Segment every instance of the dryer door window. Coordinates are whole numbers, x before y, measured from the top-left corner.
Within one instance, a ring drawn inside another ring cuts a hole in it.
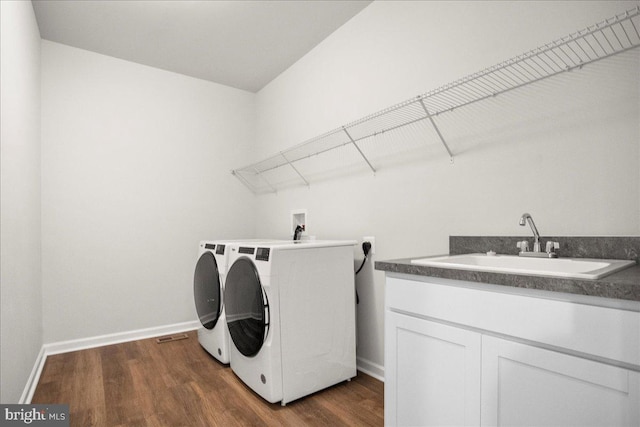
[[[222,310],[222,297],[218,267],[214,255],[208,251],[201,255],[196,265],[194,277],[194,296],[197,313],[200,321],[205,328],[209,329],[213,329],[217,322]]]
[[[248,357],[255,356],[261,348],[267,335],[269,322],[269,309],[266,295],[263,291],[258,271],[252,261],[247,258],[239,258],[228,271],[224,293],[226,318],[231,338],[236,348],[244,355]]]

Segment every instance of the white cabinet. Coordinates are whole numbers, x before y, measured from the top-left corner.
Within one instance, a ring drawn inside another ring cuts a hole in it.
[[[385,424],[390,425],[413,426],[425,425],[450,426],[478,425],[480,420],[480,397],[478,391],[480,387],[480,360],[481,338],[479,334],[465,330],[396,313],[388,313],[386,320],[386,339],[394,344],[386,347],[385,357],[387,369],[394,369],[392,376],[386,370],[385,393]]]
[[[482,411],[481,415],[482,425],[489,426],[503,425],[514,426],[638,426],[640,418],[640,373],[582,358],[489,336],[482,336]]]
[[[602,307],[519,294],[512,290],[449,280],[409,276],[387,278],[385,328],[385,424],[389,426],[465,425],[610,426],[640,426],[640,302],[634,310]]]

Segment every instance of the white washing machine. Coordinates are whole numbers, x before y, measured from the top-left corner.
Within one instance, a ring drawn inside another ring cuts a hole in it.
[[[356,376],[354,249],[355,241],[301,241],[284,243],[231,245],[224,295],[227,324],[231,336],[230,365],[235,374],[258,394],[271,403],[280,402],[284,404]]]
[[[203,348],[219,361],[225,364],[229,364],[229,346],[230,340],[225,318],[225,313],[223,301],[224,281],[227,271],[228,253],[228,245],[232,242],[250,242],[275,241],[263,239],[256,240],[212,241],[201,241],[199,245],[198,260],[196,264],[194,275],[194,300],[196,309],[201,325],[197,332],[199,341]]]

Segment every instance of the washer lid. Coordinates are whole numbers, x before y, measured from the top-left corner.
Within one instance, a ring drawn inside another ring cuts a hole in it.
[[[229,270],[226,277],[224,293],[226,316],[227,323],[232,341],[236,347],[244,356],[251,357],[256,355],[260,350],[267,336],[269,324],[269,305],[261,284],[259,274],[254,264],[249,258],[241,257],[235,261]]]
[[[219,272],[217,263],[212,252],[206,251],[200,257],[196,265],[194,276],[194,297],[196,309],[200,321],[205,328],[209,329],[213,329],[218,320],[222,310],[222,296]]]

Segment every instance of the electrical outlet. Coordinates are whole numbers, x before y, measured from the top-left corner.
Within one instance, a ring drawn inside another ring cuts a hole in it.
[[[364,237],[363,238],[363,242],[367,241],[371,244],[371,248],[370,253],[371,255],[375,254],[376,250],[375,241],[375,237],[373,236],[366,236]]]

